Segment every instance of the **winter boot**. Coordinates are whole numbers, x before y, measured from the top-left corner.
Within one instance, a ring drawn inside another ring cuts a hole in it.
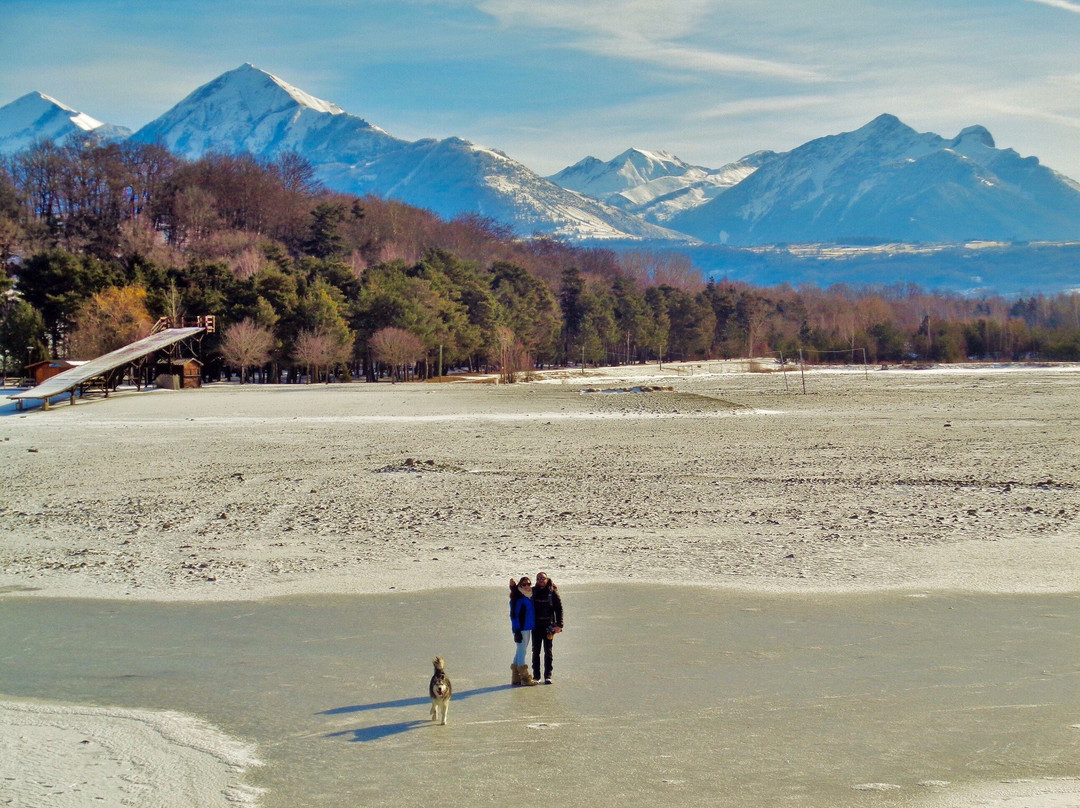
[[[522,685],[519,665],[511,664],[511,686],[516,687]]]
[[[520,684],[523,686],[534,686],[538,684],[533,678],[529,669],[528,665],[523,665],[518,668],[520,679]]]

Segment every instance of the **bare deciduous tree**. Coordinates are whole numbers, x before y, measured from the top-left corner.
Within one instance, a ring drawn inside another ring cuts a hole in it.
[[[505,383],[514,383],[517,379],[517,374],[525,370],[529,367],[530,360],[527,351],[510,328],[503,326],[496,328],[495,339],[495,345],[498,359],[500,382]]]
[[[248,370],[269,363],[274,345],[274,338],[270,331],[255,323],[249,317],[229,327],[224,332],[220,348],[221,356],[228,365],[239,369],[242,384]]]
[[[373,334],[370,344],[375,357],[378,361],[386,363],[392,367],[392,380],[396,381],[399,371],[403,371],[407,379],[407,367],[414,362],[424,356],[425,350],[423,343],[418,337],[404,329],[393,327],[386,327]]]
[[[695,267],[690,257],[675,251],[634,250],[619,255],[619,263],[624,274],[635,281],[641,287],[652,285],[667,285],[680,290],[692,293],[701,290],[705,284],[700,270]]]
[[[324,368],[328,371],[326,379],[329,384],[329,370],[336,365],[347,361],[352,347],[351,340],[344,341],[330,332],[322,330],[315,331],[303,330],[298,334],[294,344],[293,355],[294,361],[314,371],[308,375],[311,380],[319,375],[320,368]]]
[[[246,280],[252,277],[265,267],[266,263],[265,257],[260,250],[255,247],[249,247],[232,259],[232,269],[237,278],[241,280]]]

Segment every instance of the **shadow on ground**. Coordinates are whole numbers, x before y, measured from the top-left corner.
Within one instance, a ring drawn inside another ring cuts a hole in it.
[[[326,734],[327,738],[345,737],[351,742],[366,742],[380,739],[432,724],[430,720],[411,720],[342,731]],[[338,715],[365,712],[382,709],[426,706],[430,704],[430,699],[426,697],[415,697],[360,705],[343,706],[322,711],[317,715]],[[454,693],[452,701],[461,701],[472,697],[511,689],[512,685],[507,684],[473,689]]]

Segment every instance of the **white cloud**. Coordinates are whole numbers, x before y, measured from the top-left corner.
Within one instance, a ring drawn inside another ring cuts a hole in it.
[[[748,98],[713,105],[695,112],[691,117],[698,120],[706,120],[763,115],[835,105],[836,96],[815,94],[791,96]]]
[[[1080,3],[1072,2],[1069,0],[1027,0],[1027,2],[1032,2],[1080,14]]]
[[[478,7],[506,28],[538,27],[570,34],[571,40],[564,46],[611,58],[629,60],[671,70],[682,70],[696,73],[741,75],[800,82],[820,81],[824,77],[815,70],[796,64],[734,52],[732,48],[708,47],[696,43],[703,31],[711,31],[710,18],[721,10],[716,0],[688,0],[678,3],[649,0],[594,0],[586,4],[569,0],[482,0]]]
[[[676,4],[659,0],[594,0],[588,3],[573,2],[573,0],[481,0],[478,7],[507,26],[528,24],[583,33],[601,32],[616,38],[626,34],[649,34],[665,40],[685,36],[698,28],[700,23],[717,4],[712,0],[689,0]]]
[[[1044,122],[1067,128],[1080,130],[1080,117],[1066,113],[1061,113],[1020,104],[1011,104],[1004,102],[987,101],[986,106],[990,111],[1014,118],[1025,118]]]

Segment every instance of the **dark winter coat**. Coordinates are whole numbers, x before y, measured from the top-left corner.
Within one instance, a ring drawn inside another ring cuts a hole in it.
[[[535,623],[537,627],[542,628],[553,626],[563,627],[563,610],[560,596],[554,586],[549,585],[542,588],[534,586],[532,601],[535,613]]]

